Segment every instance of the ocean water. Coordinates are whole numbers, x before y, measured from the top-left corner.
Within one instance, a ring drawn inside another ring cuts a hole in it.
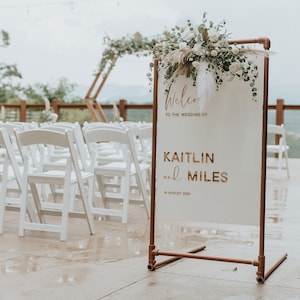
[[[285,110],[284,115],[284,125],[286,130],[286,134],[287,144],[289,145],[288,156],[291,158],[300,158],[300,110]],[[268,113],[268,123],[273,124],[275,124],[275,110],[269,110]]]

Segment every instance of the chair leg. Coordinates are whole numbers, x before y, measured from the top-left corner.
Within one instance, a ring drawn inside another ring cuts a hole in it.
[[[143,201],[146,211],[148,219],[150,216],[150,206],[148,200],[147,191],[144,178],[142,174],[141,179],[138,174],[136,174],[136,178],[139,186],[139,188]],[[150,176],[150,173],[149,174]]]
[[[283,177],[282,176],[282,167],[283,167],[282,163],[283,153],[281,152],[279,152],[278,157],[278,170],[279,178]]]
[[[78,188],[74,185],[71,186],[69,191],[71,195],[70,196],[69,211],[74,211],[74,207],[76,198],[76,188]]]
[[[8,181],[7,177],[8,173],[8,163],[6,159],[5,159],[2,172],[3,172],[1,183],[1,187],[0,206],[0,233],[3,233],[4,221],[4,215],[6,203],[7,189],[7,185]]]
[[[289,168],[288,159],[288,155],[286,150],[284,154],[285,158],[285,162],[287,173],[287,177],[289,180],[290,176]]]
[[[28,200],[27,207],[27,213],[29,217],[29,220],[32,222],[37,222],[35,214],[34,209],[29,201]]]
[[[121,195],[123,195],[123,200],[122,223],[125,224],[127,223],[128,219],[128,213],[129,201],[130,183],[130,176],[128,171],[125,176],[121,178]]]
[[[96,231],[93,216],[91,212],[91,210],[86,197],[85,194],[82,198],[83,208],[84,206],[84,211],[86,216],[86,220],[87,220],[91,236],[92,235],[96,233]]]
[[[97,180],[98,188],[100,192],[103,203],[105,208],[108,209],[110,208],[108,201],[106,199],[106,192],[105,181],[104,183],[105,179],[105,176],[103,176],[99,174],[95,175],[95,176]]]
[[[30,186],[32,197],[34,201],[38,216],[40,223],[46,223],[46,221],[44,215],[42,213],[39,193],[38,190],[38,189],[35,183],[30,183]],[[28,194],[26,200],[27,202],[28,200]],[[27,205],[29,205],[28,203]]]
[[[72,198],[72,191],[71,191],[73,187],[70,186],[70,182],[69,178],[66,178],[64,186],[64,193],[62,206],[61,225],[61,229],[60,240],[62,241],[66,241],[67,237],[67,230],[69,213],[70,201],[71,196]]]
[[[88,184],[86,188],[87,188],[87,192],[88,194],[87,199],[89,206],[91,206],[93,202],[95,189],[94,188],[94,183],[95,185],[94,178],[95,177],[91,177],[88,181]]]
[[[93,216],[91,212],[91,206],[90,208],[88,196],[91,196],[89,195],[87,195],[86,189],[84,184],[83,181],[78,179],[78,187],[81,198],[82,203],[85,215],[91,235],[95,234],[96,232]],[[91,187],[88,187],[88,189],[93,189],[93,183],[92,176],[91,179],[86,179],[87,183],[92,185]],[[93,195],[93,191],[90,192],[92,193],[91,195]]]
[[[5,179],[3,178],[1,185],[0,205],[0,234],[4,233],[3,232],[4,226],[4,220],[5,204],[6,206],[5,199],[7,191],[7,183]]]
[[[28,194],[27,181],[27,177],[25,176],[23,177],[22,188],[23,186],[22,191],[20,199],[21,203],[20,204],[19,225],[19,228],[18,235],[21,237],[25,235],[25,230],[24,226],[26,217],[26,211]]]

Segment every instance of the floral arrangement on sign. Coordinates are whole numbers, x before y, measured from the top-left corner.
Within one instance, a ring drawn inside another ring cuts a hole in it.
[[[263,52],[248,48],[243,45],[239,46],[229,42],[229,35],[225,29],[225,20],[216,25],[212,22],[207,23],[206,14],[204,12],[202,24],[195,27],[188,19],[186,28],[176,26],[164,34],[165,38],[160,40],[154,47],[154,57],[158,58],[160,63],[160,67],[165,68],[165,78],[167,86],[166,93],[178,75],[184,75],[192,78],[194,86],[197,86],[197,93],[204,107],[215,92],[219,89],[223,82],[223,73],[231,80],[236,77],[250,83],[249,84],[253,98],[256,101],[257,91],[255,84],[258,74],[258,67],[253,61],[248,59],[247,54],[258,54]]]

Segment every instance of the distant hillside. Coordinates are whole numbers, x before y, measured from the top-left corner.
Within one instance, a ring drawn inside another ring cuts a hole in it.
[[[126,99],[128,103],[135,103],[139,104],[146,103],[152,103],[153,96],[151,91],[149,91],[149,87],[145,86],[135,85],[127,86],[123,86],[115,84],[105,84],[102,90],[99,95],[98,100],[102,103],[117,103],[121,99]],[[79,86],[75,86],[74,94],[80,97],[84,98],[87,92],[89,87]]]

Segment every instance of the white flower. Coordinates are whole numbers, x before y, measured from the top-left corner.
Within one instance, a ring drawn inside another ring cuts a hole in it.
[[[195,33],[193,31],[189,30],[185,30],[182,34],[183,41],[184,40],[188,42],[194,38],[195,37]]]
[[[217,42],[218,40],[219,35],[218,31],[214,28],[209,28],[207,32],[208,33],[208,37],[211,42]]]
[[[235,55],[237,55],[239,52],[240,51],[238,47],[237,46],[233,46],[232,49],[232,53]]]
[[[241,69],[241,64],[236,62],[237,63],[232,63],[229,67],[229,71],[232,73],[236,73],[240,71]]]
[[[216,57],[218,55],[218,51],[215,49],[211,51],[210,54],[212,57]]]
[[[200,55],[203,54],[203,50],[201,45],[202,44],[198,43],[196,44],[195,44],[192,50],[194,54],[195,53],[196,55]]]
[[[183,50],[187,50],[190,48],[188,47],[186,42],[179,42],[179,49]]]

